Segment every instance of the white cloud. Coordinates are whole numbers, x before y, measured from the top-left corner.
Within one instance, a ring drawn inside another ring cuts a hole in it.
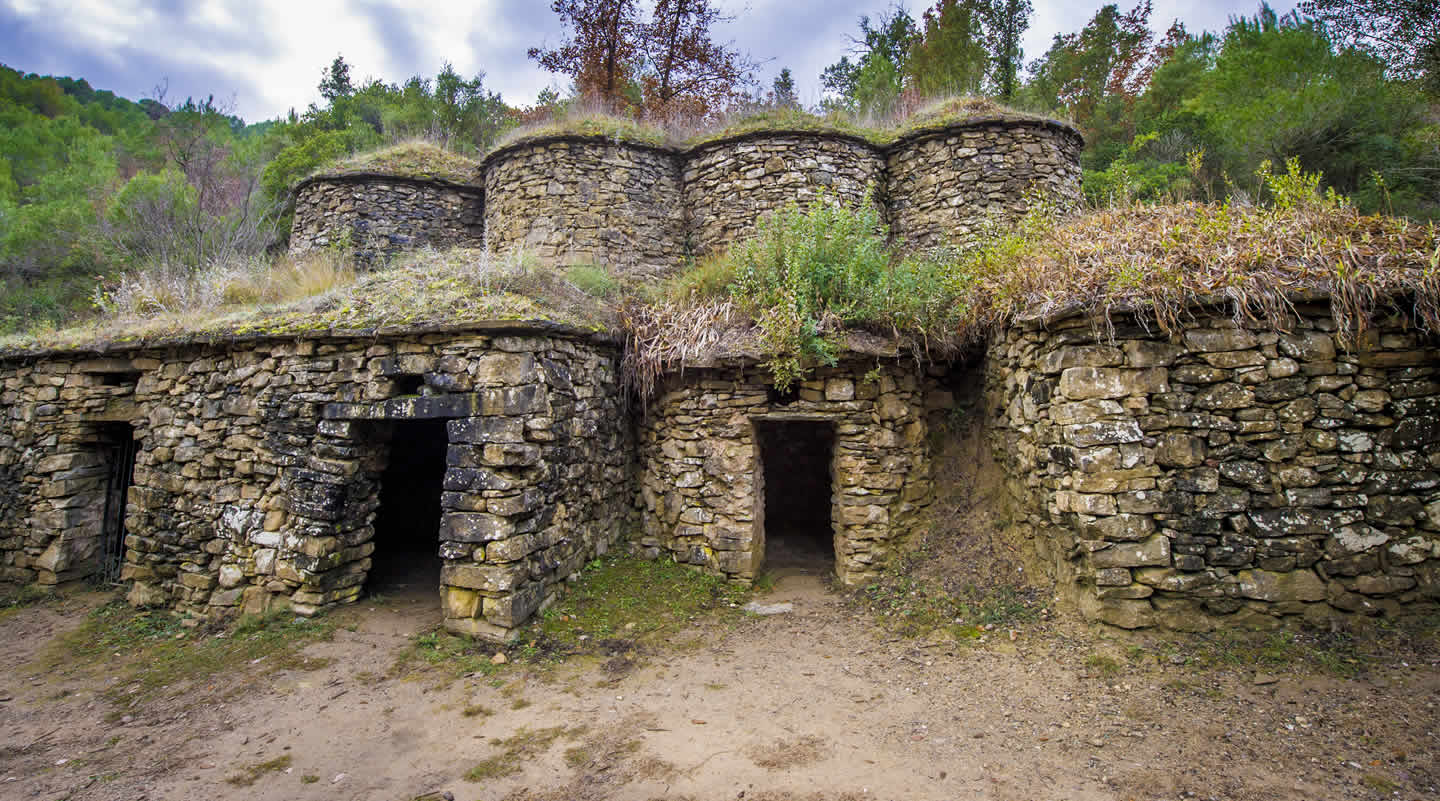
[[[315,102],[321,70],[342,53],[360,78],[376,76],[397,83],[414,74],[433,76],[447,59],[466,76],[484,69],[488,88],[501,92],[511,104],[526,104],[545,86],[566,84],[566,78],[546,73],[526,57],[528,47],[557,42],[561,27],[544,0],[491,0],[406,2],[399,0],[214,0],[202,4],[178,0],[0,0],[0,52],[12,68],[86,78],[94,86],[138,99],[168,76],[171,101],[190,95],[235,98],[239,113],[247,119],[264,119]],[[803,101],[818,102],[820,70],[846,53],[860,14],[876,15],[888,5],[887,0],[730,0],[725,3],[737,17],[716,33],[762,61],[761,82],[765,87],[783,66],[792,68]],[[1239,0],[1205,4],[1158,0],[1152,24],[1160,33],[1178,16],[1193,30],[1222,30],[1231,14],[1253,14],[1259,2]],[[1027,61],[1041,56],[1055,33],[1079,30],[1100,5],[1038,1],[1025,49]],[[907,7],[917,15],[927,4],[910,2]]]

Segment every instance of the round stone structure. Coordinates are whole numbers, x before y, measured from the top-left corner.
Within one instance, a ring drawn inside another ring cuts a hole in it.
[[[485,223],[488,248],[497,255],[522,251],[548,264],[602,266],[619,275],[656,276],[672,272],[682,264],[685,253],[680,170],[675,152],[667,149],[601,137],[558,136],[523,141],[499,150],[487,158],[482,169],[486,195]]]
[[[891,234],[908,249],[971,245],[987,222],[1010,222],[1024,215],[1035,196],[1049,197],[1067,208],[1077,206],[1081,197],[1079,156],[1084,138],[1072,127],[1058,121],[993,116],[904,136],[889,147],[886,162]]]
[[[859,137],[839,133],[806,131],[765,131],[700,144],[688,152],[683,177],[690,246],[696,254],[721,251],[752,233],[760,219],[792,203],[806,203],[826,191],[840,202],[855,207],[864,202],[868,190],[883,215],[884,153],[875,145]]]
[[[333,246],[345,247],[361,265],[371,265],[394,253],[425,246],[445,247],[480,244],[483,237],[483,196],[479,187],[437,179],[424,179],[385,174],[363,173],[344,175],[319,175],[302,182],[295,191],[295,210],[289,250],[292,255]]]

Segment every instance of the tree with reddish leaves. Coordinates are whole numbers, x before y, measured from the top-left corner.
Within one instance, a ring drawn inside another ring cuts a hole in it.
[[[551,7],[569,31],[560,47],[554,49],[530,48],[527,54],[548,71],[570,75],[581,97],[598,100],[622,110],[633,109],[637,99],[628,91],[633,84],[640,55],[640,34],[643,28],[635,0],[553,0]]]
[[[751,82],[756,64],[731,46],[714,43],[710,31],[716,24],[730,19],[708,0],[656,0],[652,21],[641,31],[641,49],[644,55],[644,68],[641,80],[647,115],[662,118],[699,118],[719,111],[738,96],[741,87]]]
[[[1127,145],[1135,134],[1132,108],[1147,88],[1155,69],[1175,47],[1174,36],[1184,34],[1183,28],[1172,28],[1165,43],[1156,49],[1148,22],[1152,12],[1151,0],[1144,0],[1124,14],[1113,3],[1102,7],[1080,32],[1055,36],[1049,51],[1030,67],[1031,77],[1025,89],[1030,104],[1060,109],[1085,130],[1094,147],[1087,148],[1086,158],[1106,160],[1115,156],[1099,143],[1112,143],[1117,148]]]
[[[552,8],[570,31],[562,45],[552,50],[532,48],[528,54],[549,71],[571,75],[580,96],[601,101],[613,109],[663,119],[702,117],[719,111],[739,94],[741,87],[752,82],[755,63],[731,46],[718,44],[710,36],[715,24],[729,19],[709,0],[657,0],[649,23],[642,22],[634,0],[554,0]]]

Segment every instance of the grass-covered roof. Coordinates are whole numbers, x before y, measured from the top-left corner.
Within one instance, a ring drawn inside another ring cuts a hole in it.
[[[610,306],[578,287],[566,274],[517,261],[501,262],[478,250],[458,249],[446,251],[421,250],[400,257],[384,269],[358,275],[328,252],[315,253],[270,266],[249,264],[178,275],[151,273],[124,279],[107,293],[107,311],[97,319],[62,330],[32,332],[0,339],[0,358],[44,351],[92,351],[187,342],[220,341],[239,338],[360,336],[515,321],[529,321],[605,333],[615,328]]]
[[[315,171],[309,178],[340,177],[363,175],[387,175],[422,180],[440,180],[462,184],[476,184],[480,162],[428,142],[412,141],[397,144],[376,150],[354,155],[325,164]]]

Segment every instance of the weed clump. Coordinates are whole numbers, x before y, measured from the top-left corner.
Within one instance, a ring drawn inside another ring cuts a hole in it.
[[[806,206],[792,204],[759,222],[755,234],[723,255],[708,260],[673,281],[659,307],[631,307],[625,316],[633,338],[628,369],[643,390],[687,351],[696,350],[695,338],[705,336],[704,329],[676,329],[674,317],[696,309],[718,321],[730,322],[738,315],[753,322],[776,386],[783,390],[802,379],[812,364],[834,364],[843,348],[843,336],[848,330],[869,330],[908,340],[920,350],[950,353],[959,343],[958,332],[967,308],[948,252],[926,252],[900,257],[889,248],[877,206],[869,196],[853,209],[826,194]]]
[[[226,778],[226,783],[237,787],[249,787],[254,785],[257,781],[268,773],[284,771],[291,766],[293,760],[291,756],[287,754],[268,761],[247,765],[241,771]]]

